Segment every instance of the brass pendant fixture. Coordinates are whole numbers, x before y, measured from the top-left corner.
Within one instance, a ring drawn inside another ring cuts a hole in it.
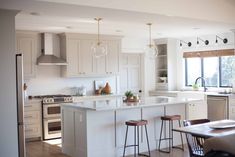
[[[152,23],[147,23],[147,24],[149,27],[149,44],[147,45],[146,52],[148,57],[152,59],[155,59],[157,57],[158,53],[157,46],[156,48],[155,44],[152,44],[151,34],[152,36],[151,31],[151,29]]]
[[[97,43],[93,44],[91,50],[92,48],[93,55],[94,57],[99,58],[107,55],[107,45],[106,45],[100,41],[100,21],[103,19],[101,18],[94,18],[95,22],[96,20],[98,25],[97,40]]]

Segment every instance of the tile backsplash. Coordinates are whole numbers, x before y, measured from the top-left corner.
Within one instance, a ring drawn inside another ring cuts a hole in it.
[[[25,80],[25,83],[26,81],[28,87],[27,90],[28,95],[37,95],[58,94],[75,94],[74,87],[79,87],[83,86],[86,87],[87,93],[87,95],[91,95],[94,94],[94,81],[97,80],[102,80],[104,83],[109,82],[110,85],[114,94],[118,93],[118,87],[117,85],[119,81],[117,76],[104,77],[90,78],[64,78],[60,76],[60,67],[58,66],[37,66],[37,73],[36,77],[29,80]]]

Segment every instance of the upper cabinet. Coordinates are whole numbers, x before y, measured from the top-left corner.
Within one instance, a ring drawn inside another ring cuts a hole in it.
[[[177,53],[177,43],[176,39],[158,39],[154,41],[158,49],[158,55],[156,58],[156,89],[159,90],[175,90],[176,88],[176,81],[177,71],[177,67],[175,67],[177,60],[176,51]]]
[[[61,44],[60,42],[61,50],[61,57],[67,61],[69,65],[62,67],[62,75],[65,77],[78,77],[110,75],[114,75],[119,73],[119,58],[121,43],[121,37],[117,36],[101,36],[102,42],[103,42],[107,45],[107,49],[108,53],[106,56],[98,58],[94,57],[93,54],[92,49],[91,49],[93,44],[96,44],[97,40],[97,36],[96,35],[84,34],[69,34],[65,33],[60,35],[61,39]]]
[[[24,79],[29,79],[35,77],[35,69],[36,61],[37,45],[38,33],[34,32],[29,32],[17,31],[16,34],[16,52],[18,53],[22,53],[23,55],[23,61],[24,75]]]

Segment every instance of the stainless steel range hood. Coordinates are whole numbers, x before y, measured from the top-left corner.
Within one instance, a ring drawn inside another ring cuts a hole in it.
[[[40,65],[67,65],[67,62],[63,59],[58,57],[53,54],[53,37],[51,33],[43,33],[42,36],[42,52],[41,57],[40,55],[37,59],[37,64]]]

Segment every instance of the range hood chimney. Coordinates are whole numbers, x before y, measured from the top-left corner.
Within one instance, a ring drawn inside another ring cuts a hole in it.
[[[67,65],[67,62],[63,59],[58,57],[53,54],[53,37],[51,33],[43,33],[42,36],[42,53],[37,59],[37,64],[40,65]]]

